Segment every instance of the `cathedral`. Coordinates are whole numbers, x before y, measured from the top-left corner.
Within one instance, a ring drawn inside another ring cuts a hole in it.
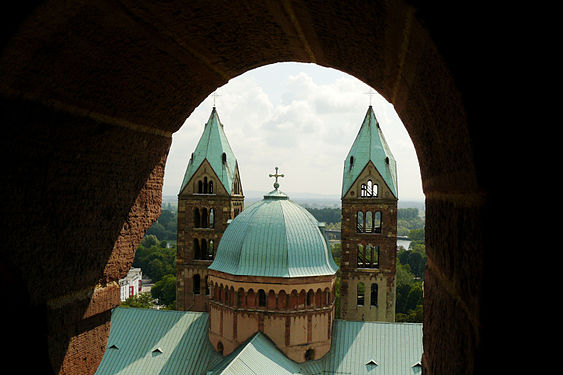
[[[97,374],[238,374],[242,373],[317,374],[332,373],[365,374],[414,374],[421,373],[422,341],[422,323],[394,323],[395,307],[396,237],[398,194],[396,164],[370,105],[354,142],[344,162],[342,194],[342,252],[340,268],[334,261],[324,226],[280,189],[281,175],[276,167],[272,190],[260,200],[245,209],[238,164],[214,107],[195,150],[191,155],[178,197],[177,312],[124,308],[113,311],[110,335],[105,353]],[[336,319],[336,298],[340,295],[340,318]],[[336,280],[340,272],[340,287]]]

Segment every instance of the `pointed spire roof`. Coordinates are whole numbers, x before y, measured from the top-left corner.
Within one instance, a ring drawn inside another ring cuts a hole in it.
[[[371,105],[370,105],[354,142],[348,154],[344,164],[342,191],[343,198],[369,162],[372,162],[396,198],[398,198],[397,183],[396,162],[384,137]]]
[[[237,165],[237,161],[227,139],[215,107],[213,107],[209,119],[205,125],[203,133],[189,161],[180,190],[181,193],[205,159],[207,160],[223,185],[228,194],[232,194],[233,182],[235,177]]]

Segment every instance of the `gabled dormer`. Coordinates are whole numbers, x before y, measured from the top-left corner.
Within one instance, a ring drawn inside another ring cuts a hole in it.
[[[195,149],[190,158],[179,193],[198,194],[217,194],[222,192],[228,195],[242,195],[242,188],[236,159],[224,132],[223,125],[220,121],[216,108],[213,107],[210,117],[205,125],[203,133]]]
[[[359,131],[344,163],[342,191],[342,198],[359,198],[382,197],[385,190],[389,191],[394,199],[398,199],[398,194],[396,164],[395,160],[386,141],[370,104],[364,119]]]

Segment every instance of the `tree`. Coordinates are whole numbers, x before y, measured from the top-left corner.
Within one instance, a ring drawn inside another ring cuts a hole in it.
[[[153,299],[150,293],[139,293],[141,294],[131,296],[121,303],[120,306],[124,307],[147,308],[152,308],[153,306]]]
[[[176,277],[172,274],[166,274],[161,280],[154,284],[151,289],[151,293],[153,298],[158,299],[159,303],[165,305],[170,305],[176,302]]]

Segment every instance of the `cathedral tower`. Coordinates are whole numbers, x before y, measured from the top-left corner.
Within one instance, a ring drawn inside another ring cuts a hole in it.
[[[395,322],[395,297],[397,205],[398,201],[396,163],[384,138],[380,127],[370,104],[360,129],[344,163],[342,194],[342,212],[341,235],[342,252],[341,259],[341,294],[340,315],[342,319]]]
[[[208,311],[209,290],[207,280],[207,268],[213,261],[217,247],[229,221],[244,209],[244,199],[237,161],[227,139],[215,107],[214,107],[195,150],[192,154],[188,164],[178,197],[177,274],[177,310]]]

